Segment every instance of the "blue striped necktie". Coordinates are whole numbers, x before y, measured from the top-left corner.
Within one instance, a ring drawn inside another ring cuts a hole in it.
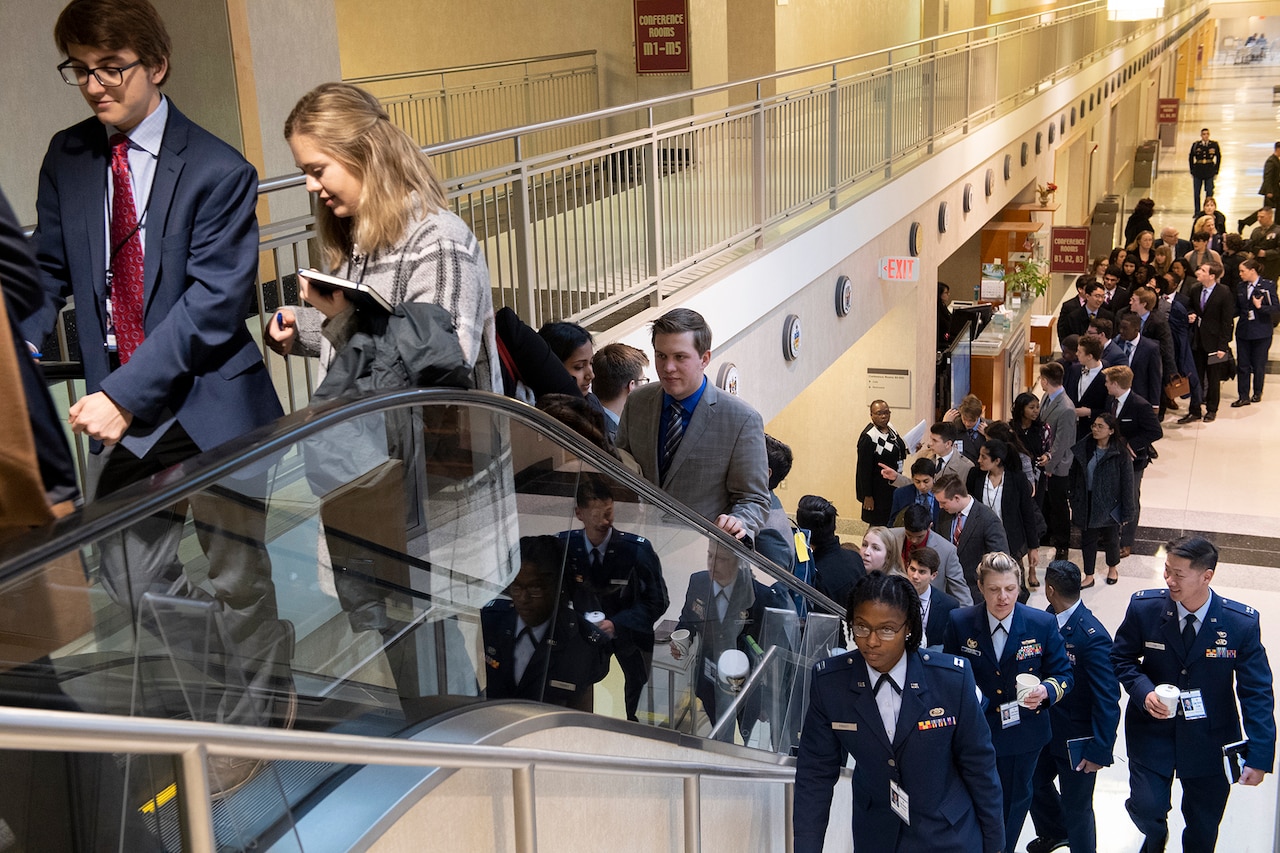
[[[664,435],[662,449],[661,472],[664,479],[682,439],[684,430],[683,407],[679,402],[673,401],[668,408],[668,424]]]

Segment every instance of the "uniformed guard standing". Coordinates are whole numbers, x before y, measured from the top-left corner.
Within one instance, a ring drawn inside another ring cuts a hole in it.
[[[894,853],[990,853],[1005,850],[995,754],[977,697],[972,672],[962,657],[918,650],[923,632],[919,599],[908,579],[875,571],[858,582],[848,601],[849,626],[858,650],[816,664],[799,749],[794,797],[793,833],[795,853],[820,853],[826,836],[833,788],[848,755],[854,757],[852,830],[855,850]]]
[[[1032,795],[1032,777],[1039,754],[1052,737],[1048,706],[1061,701],[1072,686],[1073,675],[1054,616],[1018,603],[1020,566],[1009,554],[994,552],[985,555],[978,566],[979,587],[984,603],[952,611],[942,646],[947,653],[966,657],[973,669],[976,683],[986,701],[985,714],[997,756],[997,766],[1003,793],[1004,834],[1010,850],[1014,849],[1026,818]],[[1031,676],[1040,681],[1034,688],[1018,686],[1020,676]]]
[[[1210,138],[1209,128],[1201,128],[1200,139],[1192,145],[1189,154],[1189,167],[1193,180],[1194,210],[1198,212],[1202,210],[1201,203],[1201,191],[1203,187],[1206,197],[1214,196],[1214,180],[1220,168],[1221,162],[1221,153],[1218,143]]]
[[[1260,616],[1252,607],[1220,597],[1209,589],[1219,555],[1216,547],[1203,537],[1191,536],[1171,541],[1166,547],[1165,580],[1168,588],[1135,592],[1114,641],[1112,659],[1118,677],[1130,696],[1125,718],[1130,774],[1130,796],[1125,806],[1145,839],[1144,853],[1165,850],[1173,775],[1178,775],[1184,792],[1181,806],[1185,821],[1181,849],[1187,853],[1210,853],[1215,847],[1219,827],[1233,779],[1228,778],[1223,756],[1228,753],[1240,785],[1257,785],[1273,767],[1276,735],[1272,674],[1260,636]],[[1156,693],[1161,685],[1178,708],[1172,715]],[[1247,742],[1240,748],[1241,724],[1238,701]]]

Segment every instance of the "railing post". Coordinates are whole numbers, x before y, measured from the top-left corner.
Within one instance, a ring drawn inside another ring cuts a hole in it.
[[[965,73],[963,99],[963,107],[965,117],[962,128],[962,132],[967,134],[969,130],[970,120],[973,114],[972,99],[972,83],[974,71],[974,57],[973,38],[972,34],[966,34]]]
[[[696,774],[683,778],[684,848],[685,853],[701,853],[701,814],[700,791],[700,776]]]
[[[658,140],[654,127],[653,109],[649,108],[647,112],[649,135],[648,143],[643,150],[646,154],[644,163],[646,190],[645,199],[646,229],[648,233],[648,245],[647,260],[649,268],[648,273],[653,277],[655,284],[650,300],[650,307],[658,307],[662,301],[661,287],[663,228],[664,224],[660,209],[661,195]]]
[[[211,794],[208,777],[208,756],[206,747],[201,743],[179,754],[181,778],[178,791],[181,801],[180,821],[183,850],[192,853],[213,853],[217,850],[211,808]]]
[[[761,85],[756,83],[756,103],[754,107],[752,157],[752,207],[753,223],[757,229],[754,244],[755,250],[762,250],[764,246],[764,225],[766,217],[766,183],[767,177],[765,165],[766,130]]]
[[[794,782],[787,782],[783,784],[784,806],[785,853],[794,853]]]
[[[518,280],[525,290],[525,321],[537,329],[541,324],[537,286],[533,272],[534,268],[533,242],[531,237],[534,227],[529,196],[529,182],[526,168],[522,158],[521,136],[515,136],[514,149],[516,173],[511,191],[514,195],[514,222],[515,254]]]
[[[829,97],[828,168],[828,179],[830,190],[829,209],[836,210],[838,206],[838,192],[840,180],[839,165],[840,159],[839,140],[839,98],[838,67],[833,62],[831,88]]]
[[[513,804],[516,853],[536,853],[537,847],[536,822],[536,802],[533,764],[513,769]]]
[[[884,130],[885,164],[884,175],[886,179],[891,178],[894,155],[894,76],[895,72],[891,62],[887,69],[885,77],[885,126]]]
[[[934,138],[936,126],[936,113],[937,109],[936,94],[937,90],[936,83],[938,71],[938,60],[936,48],[936,42],[933,42],[933,49],[929,52],[931,57],[923,66],[926,77],[923,88],[924,90],[922,99],[926,106],[927,117],[926,136],[927,141],[926,152],[931,155],[934,151]]]

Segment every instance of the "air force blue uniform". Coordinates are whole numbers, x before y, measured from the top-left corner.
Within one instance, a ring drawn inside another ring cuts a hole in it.
[[[927,651],[909,652],[894,741],[889,742],[862,654],[855,652],[816,663],[798,753],[793,826],[796,853],[821,852],[829,818],[833,787],[849,755],[855,759],[852,783],[853,810],[852,827],[855,850],[894,853],[993,853],[1004,849],[999,783],[989,729],[984,725],[971,670],[960,657]],[[890,781],[896,782],[908,795],[910,824],[905,823],[890,807]]]
[[[1241,739],[1241,720],[1236,701],[1243,713],[1243,729],[1249,740],[1245,765],[1269,773],[1274,765],[1276,732],[1271,670],[1260,637],[1260,620],[1257,610],[1213,593],[1205,619],[1189,649],[1184,646],[1177,607],[1165,588],[1135,592],[1115,639],[1111,658],[1117,675],[1131,697],[1124,720],[1130,767],[1131,794],[1126,807],[1141,832],[1158,845],[1166,836],[1172,777],[1176,773],[1183,785],[1184,852],[1212,851],[1230,788],[1225,772],[1222,746]],[[1157,684],[1171,684],[1185,691],[1200,690],[1205,718],[1188,720],[1182,713],[1172,719],[1155,719],[1142,704]]]
[[[1067,741],[1089,737],[1083,748],[1083,758],[1101,766],[1111,766],[1120,715],[1120,690],[1110,659],[1113,638],[1084,604],[1080,602],[1060,630],[1072,669],[1073,683],[1071,691],[1049,710],[1053,738],[1041,753],[1035,773],[1030,812],[1038,837],[1069,840],[1071,853],[1094,853],[1096,849],[1096,825],[1093,808],[1096,774],[1077,772],[1069,759]],[[1053,785],[1056,776],[1062,793]]]
[[[986,701],[985,715],[989,726],[1004,798],[1005,835],[1010,841],[1010,849],[1017,842],[1030,804],[1032,778],[1039,752],[1052,739],[1048,707],[1062,700],[1071,688],[1073,679],[1064,644],[1053,615],[1015,603],[1003,654],[996,660],[986,604],[953,610],[945,633],[943,647],[947,654],[965,656],[973,669],[975,680]],[[1000,706],[1017,701],[1016,676],[1025,673],[1035,674],[1048,692],[1048,702],[1035,711],[1019,706],[1019,722],[1006,728],[1002,724]]]
[[[581,530],[559,533],[559,538],[567,543],[567,574],[575,583],[574,600],[580,611],[601,610],[614,625],[615,635],[609,646],[625,676],[624,699],[628,719],[635,720],[640,698],[649,679],[654,645],[654,626],[668,607],[669,599],[659,559],[651,544],[644,538],[612,528],[599,568],[593,568],[589,553],[592,547]]]

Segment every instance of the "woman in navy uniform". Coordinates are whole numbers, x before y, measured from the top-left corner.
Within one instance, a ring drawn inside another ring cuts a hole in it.
[[[1167,814],[1171,807],[1172,776],[1178,775],[1184,792],[1181,806],[1185,821],[1181,848],[1188,853],[1212,852],[1232,782],[1225,773],[1223,747],[1241,739],[1241,715],[1247,741],[1239,783],[1256,786],[1273,767],[1276,737],[1272,672],[1260,636],[1260,616],[1253,607],[1223,598],[1209,589],[1218,557],[1217,547],[1202,537],[1191,535],[1166,544],[1165,579],[1168,588],[1135,592],[1113,643],[1112,660],[1116,674],[1130,697],[1125,715],[1131,793],[1125,807],[1146,840],[1142,851],[1164,851],[1167,838]],[[1154,692],[1159,684],[1175,685],[1181,692],[1180,710],[1172,719]]]
[[[912,853],[995,853],[1004,849],[996,759],[978,702],[973,676],[962,658],[919,650],[923,630],[919,598],[907,578],[874,571],[858,583],[848,600],[849,626],[858,650],[815,664],[808,709],[800,741],[794,801],[794,837],[796,853],[814,853],[822,849],[828,823],[833,787],[848,756],[854,757],[852,829],[855,849]]]
[[[945,653],[967,657],[985,702],[985,714],[997,756],[997,768],[1003,793],[1004,834],[1010,850],[1017,844],[1032,798],[1032,778],[1039,753],[1052,737],[1048,706],[1061,700],[1072,685],[1072,669],[1053,615],[1017,603],[1019,564],[1005,552],[986,553],[978,567],[979,587],[985,602],[953,611],[942,642]],[[1031,673],[1042,682],[1018,701],[1016,676]]]

